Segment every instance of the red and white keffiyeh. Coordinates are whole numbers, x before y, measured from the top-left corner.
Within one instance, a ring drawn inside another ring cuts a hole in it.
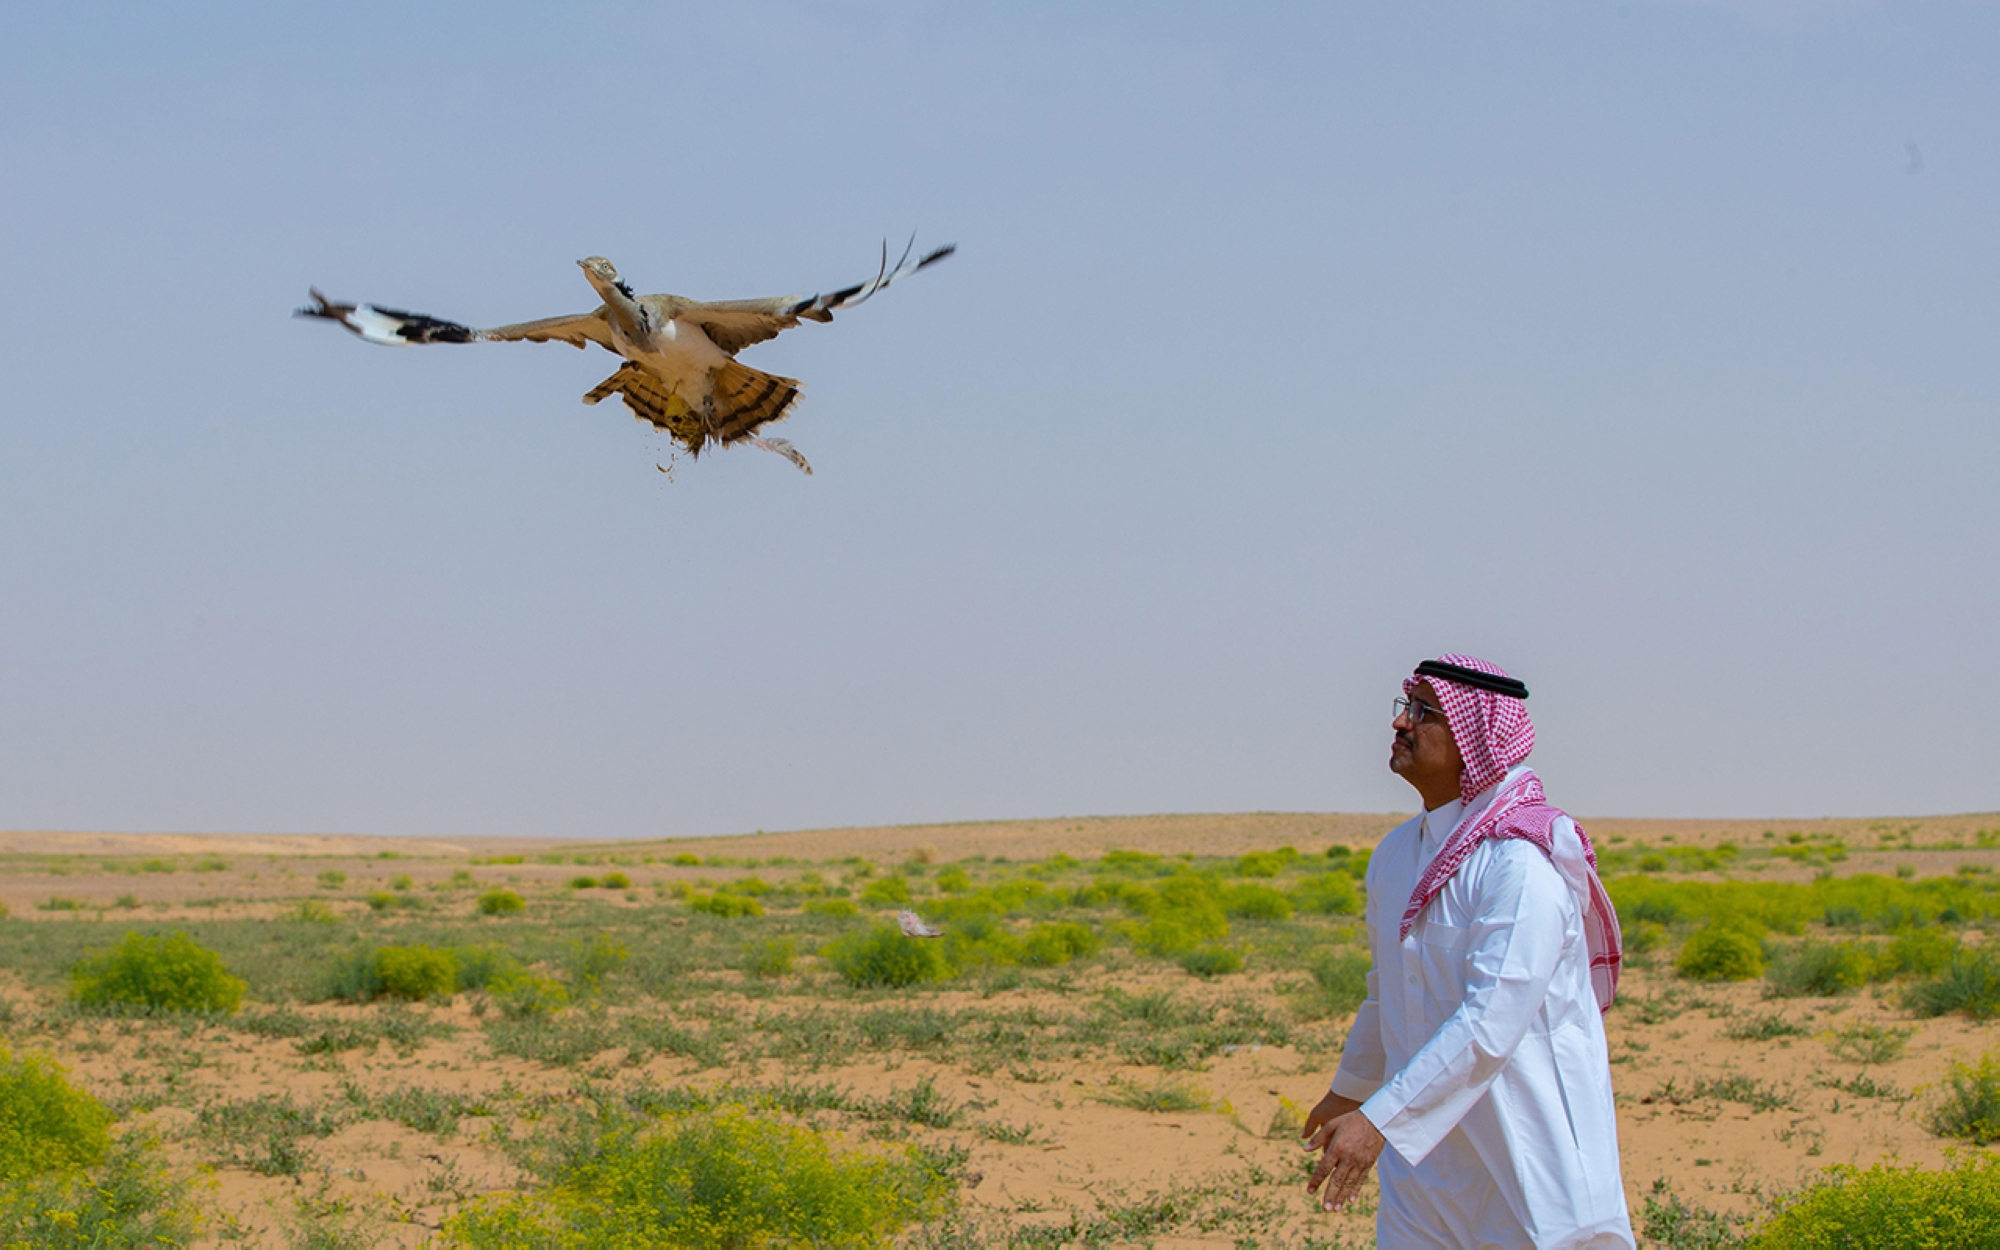
[[[1572,819],[1576,840],[1556,838],[1555,824],[1567,814],[1548,804],[1538,776],[1524,767],[1477,814],[1454,829],[1418,881],[1400,922],[1399,939],[1405,939],[1427,903],[1451,879],[1481,842],[1489,838],[1522,838],[1542,849],[1577,896],[1582,907],[1593,991],[1602,1012],[1614,1001],[1622,957],[1622,939],[1616,913],[1598,875],[1594,846],[1584,829]],[[1436,676],[1411,677],[1402,684],[1406,695],[1427,680],[1438,698],[1462,758],[1461,793],[1467,803],[1499,783],[1530,754],[1536,737],[1524,701]],[[1470,656],[1450,654],[1439,657],[1442,662],[1503,677],[1508,675],[1497,666]]]

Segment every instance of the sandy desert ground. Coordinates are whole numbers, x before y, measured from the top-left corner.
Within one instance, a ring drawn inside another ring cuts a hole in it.
[[[1396,816],[1265,814],[1048,820],[798,832],[656,842],[0,832],[0,1040],[17,1053],[51,1053],[120,1116],[121,1132],[152,1132],[210,1218],[202,1244],[437,1244],[448,1219],[481,1196],[535,1185],[534,1156],[584,1108],[653,1107],[699,1092],[866,1142],[918,1147],[950,1179],[957,1215],[903,1234],[914,1244],[1370,1245],[1372,1200],[1330,1217],[1307,1204],[1295,1125],[1326,1085],[1351,1013],[1324,961],[1360,949],[1356,917],[1336,912],[1233,918],[1221,945],[1243,958],[1241,971],[1199,976],[1146,945],[1137,911],[1084,894],[1091,885],[1203,872],[1226,893],[1257,884],[1304,899],[1352,849],[1370,847]],[[1949,1142],[1926,1125],[1943,1076],[1994,1047],[1993,1028],[1956,1014],[1920,1019],[1891,980],[1823,996],[1773,997],[1769,981],[1697,982],[1674,974],[1671,959],[1686,927],[1665,926],[1633,962],[1609,1022],[1626,1183],[1635,1214],[1674,1203],[1747,1218],[1832,1163],[1941,1162]],[[1608,869],[1661,881],[1992,880],[1998,817],[1978,816],[1880,821],[1589,821]],[[80,1011],[66,1002],[68,967],[128,931],[192,933],[250,982],[250,1000],[229,1018],[127,1018]],[[951,979],[899,988],[853,988],[815,950],[889,912],[892,878],[929,914],[1018,882],[995,939]],[[417,1003],[330,998],[328,967],[385,944],[486,949],[570,989],[571,1003],[552,1015],[515,1017],[481,989]],[[1050,967],[1005,956],[1038,923],[1081,923],[1102,941],[1097,951]],[[522,913],[484,916],[476,900],[493,888],[522,895]],[[724,917],[700,908],[718,897],[758,899],[764,915]],[[602,936],[624,953],[593,973],[583,953]],[[1958,916],[1963,942],[1977,948],[1991,921]],[[857,902],[859,916],[827,914],[836,898]]]

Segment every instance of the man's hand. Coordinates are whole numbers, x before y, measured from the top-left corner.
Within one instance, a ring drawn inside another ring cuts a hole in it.
[[[1328,1092],[1308,1114],[1301,1135],[1305,1139],[1312,1139],[1323,1124],[1358,1109],[1361,1101]]]
[[[1316,1192],[1326,1185],[1322,1203],[1324,1210],[1339,1210],[1355,1197],[1386,1143],[1383,1136],[1352,1101],[1329,1094],[1308,1119],[1305,1149],[1322,1151],[1322,1158],[1307,1185],[1309,1195]],[[1323,1108],[1332,1118],[1322,1117]]]

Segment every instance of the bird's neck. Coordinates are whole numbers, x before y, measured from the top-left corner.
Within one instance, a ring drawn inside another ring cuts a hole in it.
[[[615,283],[600,283],[593,281],[592,285],[596,288],[606,307],[608,317],[616,328],[635,339],[644,336],[646,319],[643,309],[635,298]]]

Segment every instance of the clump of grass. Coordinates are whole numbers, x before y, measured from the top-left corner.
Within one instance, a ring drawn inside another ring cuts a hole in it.
[[[1640,1233],[1647,1243],[1668,1250],[1732,1250],[1743,1245],[1742,1229],[1747,1220],[1743,1217],[1714,1211],[1682,1199],[1664,1177],[1656,1178],[1644,1200],[1640,1216]]]
[[[940,893],[963,893],[969,891],[972,887],[971,879],[961,867],[954,865],[941,870],[936,877],[935,885]]]
[[[347,874],[338,870],[329,869],[318,872],[316,880],[319,888],[330,890],[337,889],[344,885],[348,879]]]
[[[391,946],[379,948],[374,955],[374,968],[380,994],[410,1001],[421,1001],[433,998],[448,998],[458,989],[459,961],[453,952],[420,945],[401,947]]]
[[[1647,1096],[1647,1100],[1678,1106],[1705,1099],[1737,1102],[1749,1106],[1754,1112],[1791,1107],[1795,1104],[1792,1095],[1741,1074],[1729,1074],[1718,1078],[1703,1078],[1686,1087],[1681,1086],[1676,1078],[1670,1077]]]
[[[1957,934],[1941,928],[1910,929],[1898,934],[1881,954],[1878,960],[1877,975],[1883,979],[1902,974],[1908,974],[1925,977],[1936,976],[1948,967],[1959,948],[1959,938]]]
[[[113,1117],[95,1097],[69,1083],[62,1066],[33,1054],[18,1059],[0,1047],[0,1184],[12,1184],[45,1172],[95,1166],[104,1156],[109,1145],[108,1127]]]
[[[598,887],[599,883],[596,877],[585,875],[580,875],[571,878],[567,883],[570,889],[593,889]]]
[[[1314,985],[1319,994],[1313,1004],[1320,1013],[1337,1017],[1353,1012],[1367,999],[1367,977],[1373,962],[1368,952],[1349,948],[1335,951],[1319,958],[1311,967]]]
[[[1077,958],[1088,957],[1098,949],[1099,938],[1088,926],[1070,922],[1037,924],[1026,936],[1021,945],[1020,961],[1031,966],[1048,967],[1064,965]]]
[[[870,881],[859,896],[859,902],[864,905],[880,907],[906,906],[913,901],[906,879],[900,875],[891,875]]]
[[[30,1179],[0,1186],[0,1245],[44,1247],[65,1250],[102,1247],[182,1246],[190,1244],[200,1226],[185,1181],[168,1170],[153,1139],[132,1133],[113,1145],[103,1164],[95,1168],[52,1171]]]
[[[875,925],[865,932],[851,933],[828,944],[819,953],[850,984],[864,987],[879,986],[896,987],[949,978],[954,971],[932,941],[905,937],[894,925]]]
[[[848,898],[835,898],[814,899],[805,904],[803,909],[806,915],[818,915],[836,917],[851,917],[860,914],[857,905]]]
[[[1905,1005],[1920,1016],[1933,1017],[1959,1010],[1975,1020],[1985,1020],[2000,1015],[2000,963],[1984,950],[1960,949],[1936,977],[1913,984],[1905,994]]]
[[[1292,889],[1290,897],[1297,911],[1311,914],[1332,915],[1355,915],[1361,911],[1361,897],[1352,877],[1343,872],[1324,872],[1307,878]]]
[[[573,983],[587,993],[595,993],[609,976],[623,968],[630,959],[629,948],[600,932],[587,943],[581,942],[573,943],[568,953],[567,970]]]
[[[1230,974],[1241,971],[1244,962],[1241,954],[1231,948],[1218,945],[1204,945],[1182,953],[1177,960],[1183,969],[1193,975],[1205,978]]]
[[[1697,980],[1747,980],[1757,978],[1764,970],[1764,958],[1760,944],[1755,938],[1733,927],[1711,925],[1698,931],[1689,938],[1676,962],[1676,970],[1683,976]]]
[[[1191,1083],[1163,1079],[1150,1086],[1115,1078],[1102,1090],[1092,1095],[1093,1100],[1110,1105],[1154,1113],[1204,1111],[1213,1104],[1205,1092]]]
[[[765,909],[757,899],[728,893],[719,893],[708,895],[695,893],[688,896],[686,901],[689,909],[725,918],[757,917],[765,914]]]
[[[631,885],[631,878],[623,872],[614,871],[603,876],[598,880],[601,888],[617,890],[629,889]]]
[[[248,983],[230,974],[217,954],[178,932],[163,938],[128,932],[115,947],[88,954],[71,969],[71,998],[80,1006],[95,1008],[133,1007],[156,1011],[233,1013],[240,1005]]]
[[[1850,992],[1867,982],[1871,971],[1871,960],[1867,951],[1852,942],[1828,942],[1809,939],[1778,946],[1765,972],[1766,994],[1773,997],[1834,996]]]
[[[305,899],[283,916],[285,920],[296,923],[326,924],[337,923],[340,915],[330,905],[319,899]],[[135,899],[133,906],[137,905]]]
[[[1977,1151],[1959,1154],[1948,1167],[1931,1171],[1882,1163],[1864,1170],[1842,1165],[1828,1169],[1826,1179],[1787,1200],[1748,1243],[1755,1250],[1819,1250],[1863,1246],[1873,1250],[1933,1250],[1938,1247],[2000,1246],[2000,1158]]]
[[[525,910],[526,904],[522,896],[514,891],[502,888],[495,888],[482,893],[477,899],[477,908],[483,915],[500,916],[518,913]]]
[[[1829,1044],[1834,1054],[1841,1059],[1866,1065],[1890,1062],[1899,1056],[1915,1030],[1907,1027],[1887,1027],[1859,1021],[1831,1034]]]
[[[792,972],[796,953],[796,943],[790,936],[766,939],[750,948],[744,962],[744,972],[761,979],[774,979],[786,976]]]
[[[836,1150],[834,1141],[814,1130],[758,1116],[737,1105],[670,1118],[655,1130],[613,1129],[577,1162],[559,1166],[548,1191],[531,1195],[511,1194],[477,1201],[448,1222],[445,1233],[456,1244],[477,1248],[534,1245],[886,1245],[900,1229],[941,1209],[948,1182],[908,1147],[863,1152]]]
[[[1724,1037],[1734,1040],[1768,1041],[1786,1037],[1806,1036],[1809,1032],[1807,1028],[1776,1013],[1755,1016],[1745,1016],[1734,1019],[1724,1030]]]
[[[1293,901],[1275,887],[1258,884],[1244,884],[1229,888],[1224,894],[1222,900],[1225,915],[1232,918],[1269,921],[1290,919],[1294,911]]]
[[[1980,1146],[2000,1138],[2000,1051],[1983,1056],[1976,1065],[1953,1064],[1946,1077],[1946,1088],[1927,1116],[1927,1125],[1938,1135],[1962,1139]]]

